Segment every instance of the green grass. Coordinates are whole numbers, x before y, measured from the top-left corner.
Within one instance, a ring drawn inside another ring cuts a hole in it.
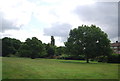
[[[2,57],[0,57],[0,80],[2,80]]]
[[[3,69],[2,78],[5,79],[118,79],[118,64],[112,64],[102,63],[92,62],[88,64],[89,63],[85,63],[85,61],[73,60],[67,60],[49,59],[37,59],[23,58],[19,58],[6,57],[2,58],[3,63],[2,67]]]

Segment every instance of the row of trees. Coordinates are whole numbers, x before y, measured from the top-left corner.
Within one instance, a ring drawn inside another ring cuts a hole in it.
[[[54,36],[51,36],[51,43],[49,44],[41,43],[43,42],[39,40],[35,37],[31,38],[33,39],[28,38],[25,42],[22,42],[19,40],[6,37],[2,39],[3,45],[3,56],[10,56],[11,54],[14,55],[22,57],[29,57],[35,59],[33,58],[44,57],[51,58],[59,56],[59,58],[75,58],[79,59],[79,58],[83,59],[87,59],[86,60],[88,64],[90,59],[94,59],[98,58],[102,56],[103,57],[107,57],[111,55],[112,53],[112,51],[110,47],[110,40],[108,38],[107,34],[103,32],[100,28],[95,26],[95,25],[88,26],[84,25],[77,27],[72,30],[70,30],[69,36],[66,42],[65,43],[65,47],[59,47],[55,46],[55,41]]]
[[[54,45],[55,40],[53,40],[54,38],[55,37],[51,36],[51,44],[47,43],[49,44],[42,43],[42,41],[37,39],[36,37],[32,37],[31,39],[29,38],[26,39],[25,42],[20,42],[22,41],[12,38],[10,38],[6,37],[2,39],[2,56],[14,56],[25,57],[29,57],[33,59],[36,58],[52,58],[56,56],[60,55],[64,52],[61,50],[64,50],[64,47],[58,47]]]

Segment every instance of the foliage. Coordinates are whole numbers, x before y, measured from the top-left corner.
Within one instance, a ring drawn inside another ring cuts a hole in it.
[[[22,57],[29,57],[34,59],[35,58],[45,58],[47,57],[52,58],[56,57],[55,58],[73,59],[77,59],[81,60],[86,59],[88,63],[89,61],[89,60],[93,59],[97,57],[99,57],[99,59],[104,57],[111,56],[109,55],[113,52],[112,51],[110,48],[110,40],[108,38],[107,34],[103,32],[100,28],[95,26],[96,25],[91,25],[90,27],[85,25],[83,25],[76,28],[74,28],[74,29],[70,31],[69,36],[67,42],[65,42],[65,47],[61,46],[59,47],[55,46],[55,41],[54,36],[51,36],[51,43],[46,44],[42,44],[42,42],[35,37],[32,37],[32,39],[28,38],[27,38],[25,42],[21,42],[20,40],[15,39],[6,37],[2,39],[3,44],[2,49],[3,56],[12,56],[16,55]],[[66,54],[68,55],[65,55]]]
[[[111,63],[120,63],[120,54],[113,54],[109,56],[108,57],[108,61],[106,62]]]
[[[61,47],[56,47],[56,56],[59,56],[66,53],[66,48],[63,46],[59,46]]]
[[[72,55],[63,54],[59,56],[58,59],[62,59],[69,60],[85,60],[85,56],[83,55],[76,56]]]
[[[115,63],[120,63],[120,55],[118,54],[113,54],[115,53],[112,54],[108,56],[101,56],[97,58],[98,62],[102,62]]]
[[[31,50],[30,50],[29,46],[25,43],[23,43],[20,48],[16,54],[17,56],[24,57],[30,57]]]
[[[53,57],[55,54],[55,46],[53,46],[49,44],[48,43],[47,52],[47,57],[53,58]]]
[[[33,59],[39,57],[40,53],[41,55],[43,51],[43,47],[42,42],[35,37],[32,37],[32,39],[28,38],[22,45],[19,50],[18,53],[21,57],[31,57]]]
[[[55,46],[55,41],[54,36],[51,36],[51,45],[54,46]]]
[[[99,58],[98,56],[96,60],[99,62],[107,62],[108,60],[108,56],[99,56]]]
[[[2,39],[2,56],[8,56],[10,54],[15,54],[20,47],[21,45],[21,41],[13,38],[11,38],[6,37]]]
[[[2,56],[2,39],[0,39],[0,56]]]
[[[45,58],[47,55],[47,51],[45,47],[45,44],[42,44],[42,50],[43,48],[41,55],[40,53],[39,58]]]
[[[81,55],[85,55],[85,57],[88,63],[90,58],[94,58],[102,55],[106,56],[110,54],[111,53],[110,44],[110,40],[108,38],[107,34],[103,32],[100,28],[95,26],[96,25],[91,25],[90,27],[85,25],[81,25],[83,26],[79,26],[78,28],[74,28],[74,29],[70,31],[68,40],[67,41],[66,43],[65,41],[65,45],[67,49],[68,54],[71,55],[71,54],[77,57],[77,56]]]

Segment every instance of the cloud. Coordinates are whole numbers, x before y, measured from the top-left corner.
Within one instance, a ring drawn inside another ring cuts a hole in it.
[[[8,30],[12,30],[10,29],[15,30],[19,30],[21,28],[17,26],[16,25],[14,22],[7,20],[3,18],[2,17],[2,21],[0,21],[0,23],[3,25],[0,25],[1,30],[0,31],[0,32],[4,32]]]
[[[8,20],[4,18],[4,15],[1,11],[0,14],[0,32],[3,32],[7,30],[13,29],[18,30],[20,28],[18,27],[17,27],[15,23],[12,21]]]
[[[116,3],[107,3],[109,2],[103,3],[91,3],[95,1],[93,0],[70,0],[71,1],[65,0],[3,0],[0,4],[0,12],[3,12],[3,14],[0,13],[0,29],[2,26],[2,31],[0,31],[0,34],[2,34],[5,36],[9,36],[13,37],[18,38],[21,40],[25,40],[28,37],[36,36],[37,37],[44,42],[50,42],[50,37],[51,35],[55,36],[57,45],[58,43],[61,45],[61,43],[67,39],[70,29],[72,29],[79,26],[83,24],[96,24],[96,25],[101,27],[103,30],[109,34],[110,38],[112,38],[116,39],[117,33],[117,28],[116,24],[117,20],[117,14],[116,16],[117,10]],[[33,30],[36,29],[35,31],[30,31]],[[86,3],[87,1],[87,5]],[[43,33],[44,31],[44,35]]]
[[[118,38],[119,36],[118,40],[120,41],[120,1],[118,4]]]
[[[79,6],[75,9],[74,13],[75,11],[75,14],[77,14],[80,20],[93,24],[94,24],[101,27],[101,29],[102,29],[108,34],[110,39],[116,38],[118,35],[118,6],[117,2],[98,2],[93,5],[85,5]]]
[[[119,0],[94,0],[97,2],[119,2]]]
[[[2,28],[0,32],[4,32],[3,33],[8,30],[18,30],[22,27],[21,26],[25,25],[29,23],[31,19],[32,11],[33,11],[35,6],[34,4],[29,2],[30,1],[24,0],[14,0],[8,1],[10,0],[5,0],[1,2],[0,5],[0,24],[1,24],[0,28]]]
[[[66,23],[57,23],[59,22],[52,24],[53,25],[49,28],[44,28],[44,35],[49,36],[54,36],[62,38],[61,39],[61,41],[65,41],[66,40],[70,30],[72,26],[70,24]]]

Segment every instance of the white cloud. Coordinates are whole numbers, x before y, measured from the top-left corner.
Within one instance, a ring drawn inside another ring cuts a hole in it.
[[[75,12],[81,20],[89,23],[94,24],[98,26],[105,32],[106,32],[111,40],[112,41],[114,41],[118,36],[118,7],[117,2],[99,2],[91,6],[86,5],[82,6],[78,6],[75,11]]]
[[[45,28],[44,31],[44,35],[50,36],[54,36],[59,37],[62,39],[61,42],[65,41],[69,34],[69,32],[72,27],[72,25],[65,23],[58,23],[60,22],[56,23],[52,24],[53,25],[49,28]]]
[[[29,2],[26,0],[4,0],[0,3],[1,7],[0,5],[0,11],[3,12],[5,20],[6,19],[12,21],[17,25],[19,25],[24,24],[22,25],[27,24],[28,24],[30,20],[32,12],[33,12],[35,4],[34,6],[34,4]]]
[[[57,25],[53,27],[53,24],[58,22],[62,24],[66,23],[71,25],[71,28],[68,28],[69,29],[67,30],[72,29],[79,26],[83,24],[92,24],[89,22],[84,21],[75,14],[74,11],[78,5],[82,5],[80,6],[86,5],[93,6],[97,0],[4,0],[0,1],[0,11],[4,13],[4,18],[6,21],[10,21],[11,25],[10,23],[9,26],[12,26],[8,28],[4,26],[4,28],[6,28],[4,33],[3,34],[2,32],[3,36],[8,36],[13,37],[19,39],[23,41],[27,38],[29,38],[35,36],[41,40],[46,43],[50,42],[50,36],[45,36],[44,33],[43,29],[49,29],[49,31],[47,30],[44,31],[48,31],[51,36],[51,32],[52,33],[56,34],[49,28],[53,28],[57,30],[55,31],[62,32],[64,33],[60,33],[59,36],[55,37],[56,39],[56,45],[65,45],[60,41],[67,38],[66,37],[68,33],[68,31],[67,32],[60,29],[62,28],[57,26],[59,26],[59,24],[55,24]],[[38,23],[33,24],[34,18],[33,20],[32,16],[36,18],[37,21],[38,19]],[[18,30],[12,30],[16,28],[13,27],[16,27],[20,29]],[[90,15],[88,14],[84,16],[87,17],[85,16]],[[63,36],[62,40],[61,37],[61,36]],[[66,28],[65,30],[67,29],[67,26]],[[21,28],[19,27],[22,26]],[[64,34],[65,36],[62,35]],[[62,29],[64,29],[63,27]]]

